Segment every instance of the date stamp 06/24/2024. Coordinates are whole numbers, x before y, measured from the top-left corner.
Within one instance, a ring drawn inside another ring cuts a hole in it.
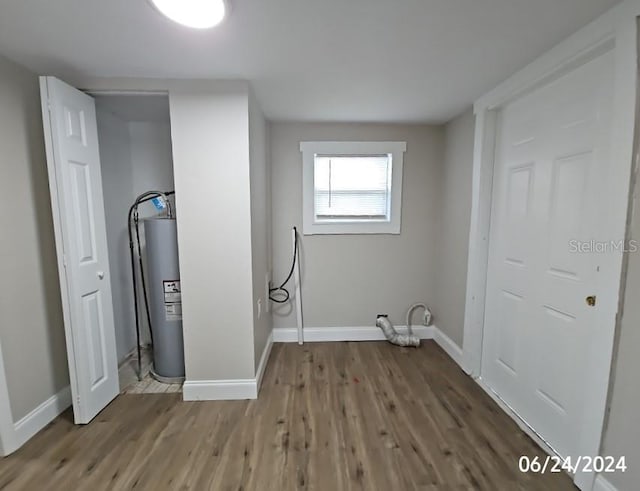
[[[586,456],[568,457],[564,458],[556,456],[547,456],[543,457],[537,457],[521,456],[518,461],[519,471],[523,473],[539,473],[537,474],[568,472],[570,473],[585,472],[606,473],[625,472],[627,469],[626,457],[598,456],[594,457]]]

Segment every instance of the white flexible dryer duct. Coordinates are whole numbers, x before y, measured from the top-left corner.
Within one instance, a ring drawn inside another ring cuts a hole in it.
[[[421,308],[425,309],[424,320],[424,325],[429,325],[431,320],[431,313],[425,304],[418,303],[411,306],[407,312],[406,323],[408,334],[399,334],[386,316],[379,316],[377,319],[376,324],[383,332],[388,341],[395,345],[405,347],[420,347],[420,338],[414,334],[411,325],[411,319],[413,314],[416,309]]]

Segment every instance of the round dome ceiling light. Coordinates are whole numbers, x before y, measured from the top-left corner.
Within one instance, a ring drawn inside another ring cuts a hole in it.
[[[226,12],[226,7],[225,0],[150,0],[153,5],[164,15],[170,19],[178,23],[188,27],[202,29],[211,28],[217,25],[224,19]]]

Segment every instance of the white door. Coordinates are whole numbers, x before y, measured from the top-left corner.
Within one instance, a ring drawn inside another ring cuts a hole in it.
[[[96,118],[94,99],[53,77],[41,77],[40,81],[51,197],[62,295],[67,348],[75,422],[80,425],[90,422],[119,392],[118,370],[108,257]]]
[[[613,86],[613,54],[605,54],[562,77],[506,105],[498,116],[487,290],[481,375],[484,381],[562,456],[574,455],[578,448],[582,422],[583,394],[589,391],[589,382],[584,375],[592,334],[597,328],[599,254],[587,252],[601,240],[602,220],[598,210],[606,198],[600,186],[609,166],[609,139]],[[587,300],[594,295],[596,304],[592,307]]]

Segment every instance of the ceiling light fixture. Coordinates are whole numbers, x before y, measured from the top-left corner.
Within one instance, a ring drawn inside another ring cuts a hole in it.
[[[153,5],[164,15],[170,19],[178,23],[189,27],[201,29],[211,28],[217,25],[224,19],[227,8],[225,0],[150,0]]]

